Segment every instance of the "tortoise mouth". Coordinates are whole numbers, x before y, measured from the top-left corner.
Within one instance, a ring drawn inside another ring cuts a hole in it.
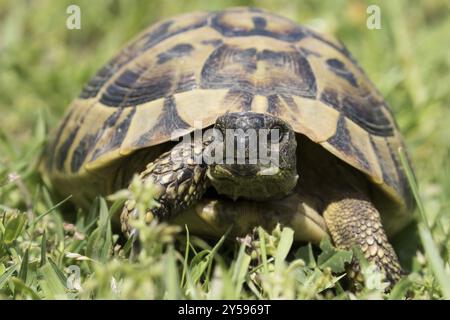
[[[288,168],[284,168],[255,165],[241,164],[233,164],[231,165],[213,165],[208,168],[207,175],[211,184],[219,194],[225,195],[230,199],[236,200],[240,198],[261,201],[267,201],[271,199],[279,199],[287,195],[295,187],[298,177],[296,170],[292,170]]]

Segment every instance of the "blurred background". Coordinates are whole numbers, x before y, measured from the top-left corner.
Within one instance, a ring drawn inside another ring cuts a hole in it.
[[[163,1],[124,0],[120,1],[56,0],[0,0],[0,180],[4,180],[8,172],[15,171],[32,173],[47,132],[56,126],[64,110],[94,73],[128,41],[141,30],[155,21],[180,13],[196,10],[216,10],[232,6],[253,6],[262,7],[320,31],[332,34],[345,44],[390,104],[406,141],[418,180],[425,207],[437,243],[448,243],[450,219],[450,56],[450,2],[445,0],[412,1],[312,0],[269,0],[247,1],[216,0],[194,1],[167,0]],[[66,29],[67,7],[74,4],[81,8],[81,30]],[[367,7],[375,3],[381,10],[381,29],[369,30],[366,25]],[[20,206],[23,201],[19,192],[3,190],[0,194],[0,202],[11,207]],[[409,246],[415,251],[415,243],[400,239],[405,250]],[[442,254],[448,261],[448,246],[444,246]]]

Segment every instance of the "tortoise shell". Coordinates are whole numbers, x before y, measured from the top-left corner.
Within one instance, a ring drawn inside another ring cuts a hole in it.
[[[411,193],[398,156],[398,149],[403,143],[392,114],[383,98],[343,45],[331,38],[299,25],[283,17],[253,8],[233,8],[217,12],[197,12],[178,16],[155,24],[143,32],[102,68],[97,73],[72,103],[62,122],[49,143],[45,167],[48,176],[65,188],[80,188],[79,179],[88,175],[94,175],[112,163],[139,150],[158,145],[194,130],[200,120],[202,128],[213,124],[217,117],[228,111],[251,111],[276,115],[289,123],[295,131],[306,136],[345,162],[361,171],[393,201],[406,209],[413,205]]]

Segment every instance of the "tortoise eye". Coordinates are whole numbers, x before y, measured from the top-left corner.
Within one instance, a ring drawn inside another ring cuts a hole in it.
[[[285,132],[281,126],[276,125],[270,129],[268,135],[268,141],[272,141],[272,134],[277,131],[278,133],[278,142],[282,141],[285,135]]]

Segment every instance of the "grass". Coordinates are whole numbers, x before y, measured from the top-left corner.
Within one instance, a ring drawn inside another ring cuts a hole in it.
[[[410,180],[420,204],[415,216],[417,221],[392,240],[408,275],[388,295],[384,295],[382,279],[369,265],[364,267],[365,282],[359,293],[350,293],[341,279],[344,274],[343,266],[352,253],[338,250],[325,240],[318,249],[293,243],[291,230],[278,228],[269,233],[259,228],[252,237],[238,242],[221,239],[213,244],[174,226],[152,224],[146,227],[142,221],[135,221],[144,245],[137,264],[128,259],[129,243],[118,247],[118,236],[111,228],[111,217],[120,207],[122,200],[97,199],[87,212],[65,206],[67,200],[56,199],[44,186],[36,168],[48,131],[56,126],[69,102],[79,93],[84,83],[130,38],[150,23],[177,13],[195,10],[212,10],[237,5],[256,5],[251,1],[53,1],[0,1],[0,110],[2,118],[0,129],[0,298],[11,299],[100,299],[173,299],[177,298],[196,299],[366,299],[377,298],[402,299],[407,295],[419,299],[450,299],[450,132],[448,128],[450,121],[450,50],[447,44],[450,27],[449,4],[445,1],[376,1],[381,8],[382,30],[366,29],[366,7],[374,1],[257,1],[258,5],[325,32],[334,34],[347,46],[389,102],[405,139],[418,184],[410,174]],[[70,3],[81,6],[82,30],[65,29],[66,8]],[[151,186],[138,185],[135,194],[145,197],[151,194]],[[62,217],[71,217],[70,222]]]

